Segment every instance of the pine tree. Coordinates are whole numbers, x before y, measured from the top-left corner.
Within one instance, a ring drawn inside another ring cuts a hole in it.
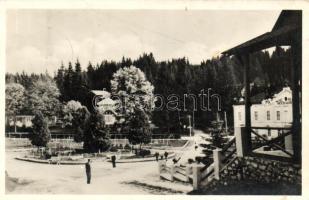
[[[90,116],[86,121],[84,135],[84,141],[83,146],[85,151],[88,152],[93,152],[104,151],[108,150],[111,145],[110,138],[110,132],[109,128],[105,125],[104,120],[104,116],[98,112],[94,112]]]
[[[51,138],[50,133],[48,126],[48,121],[44,118],[43,114],[39,111],[37,112],[36,112],[35,116],[32,121],[33,126],[32,127],[32,132],[29,138],[31,142],[31,144],[36,146],[39,147],[46,147],[50,139]]]

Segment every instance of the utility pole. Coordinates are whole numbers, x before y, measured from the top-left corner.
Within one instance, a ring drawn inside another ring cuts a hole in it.
[[[190,138],[192,135],[192,130],[191,121],[191,117],[192,116],[188,115],[189,124],[189,128],[188,126],[190,133]]]
[[[226,134],[228,132],[227,119],[226,111],[224,111],[225,124],[225,128]]]
[[[194,128],[195,124],[194,119],[194,109],[193,107],[192,114],[193,114],[192,117],[192,129],[194,133]]]

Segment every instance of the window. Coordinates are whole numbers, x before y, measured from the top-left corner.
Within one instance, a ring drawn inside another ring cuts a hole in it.
[[[270,111],[267,111],[267,120],[270,120]]]
[[[277,116],[277,120],[280,120],[280,111],[278,111],[276,112]]]
[[[240,122],[241,120],[241,112],[238,112],[238,118]]]
[[[257,122],[258,119],[258,112],[256,110],[254,113],[254,117]]]

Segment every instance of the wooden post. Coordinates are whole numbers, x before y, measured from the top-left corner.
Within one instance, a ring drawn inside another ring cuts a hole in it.
[[[159,176],[164,168],[165,170],[166,165],[166,161],[164,160],[159,160],[158,162]]]
[[[193,189],[196,190],[200,189],[201,183],[200,185],[201,179],[201,170],[203,166],[204,165],[199,164],[195,164],[192,166],[193,172]]]
[[[251,153],[252,146],[251,141],[251,112],[250,93],[250,79],[249,74],[250,66],[250,62],[249,60],[250,56],[251,55],[247,54],[242,57],[242,58],[244,66],[244,76],[245,94],[245,133],[247,140],[245,140],[246,142],[247,150],[249,151],[245,152],[245,155],[247,155]]]
[[[214,171],[215,179],[219,180],[220,178],[220,172],[222,164],[222,153],[221,155],[222,149],[216,148],[217,149],[213,150],[213,154],[214,166]]]
[[[243,78],[244,76],[245,100],[245,130],[244,134],[246,135],[242,135],[242,145],[244,145],[243,150],[246,150],[243,152],[243,156],[250,154],[252,150],[251,133],[251,111],[250,92],[250,79],[249,74],[250,66],[250,62],[249,57],[250,59],[250,54],[246,54],[241,56],[240,55],[236,55],[238,59],[241,63],[243,65],[244,71]]]
[[[190,175],[192,174],[192,164],[187,164],[186,167],[186,181],[189,182]]]
[[[299,163],[301,163],[301,153],[302,145],[301,124],[300,93],[301,76],[302,62],[302,39],[301,41],[302,35],[301,30],[295,34],[294,39],[291,46],[292,58],[291,82],[292,90],[292,111],[293,119],[292,130],[293,152],[294,158],[294,162]]]
[[[171,176],[171,181],[174,181],[174,176],[176,172],[176,168],[175,164],[172,164],[171,167],[171,172],[170,170]]]

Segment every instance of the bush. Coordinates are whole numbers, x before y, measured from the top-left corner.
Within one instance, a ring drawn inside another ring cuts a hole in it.
[[[143,149],[139,151],[139,156],[143,157],[144,158],[146,156],[151,154],[151,152],[152,151]]]
[[[109,150],[111,152],[117,152],[118,150],[116,146],[112,146]]]
[[[132,147],[128,144],[127,143],[124,147],[124,149],[130,150],[131,148]]]

